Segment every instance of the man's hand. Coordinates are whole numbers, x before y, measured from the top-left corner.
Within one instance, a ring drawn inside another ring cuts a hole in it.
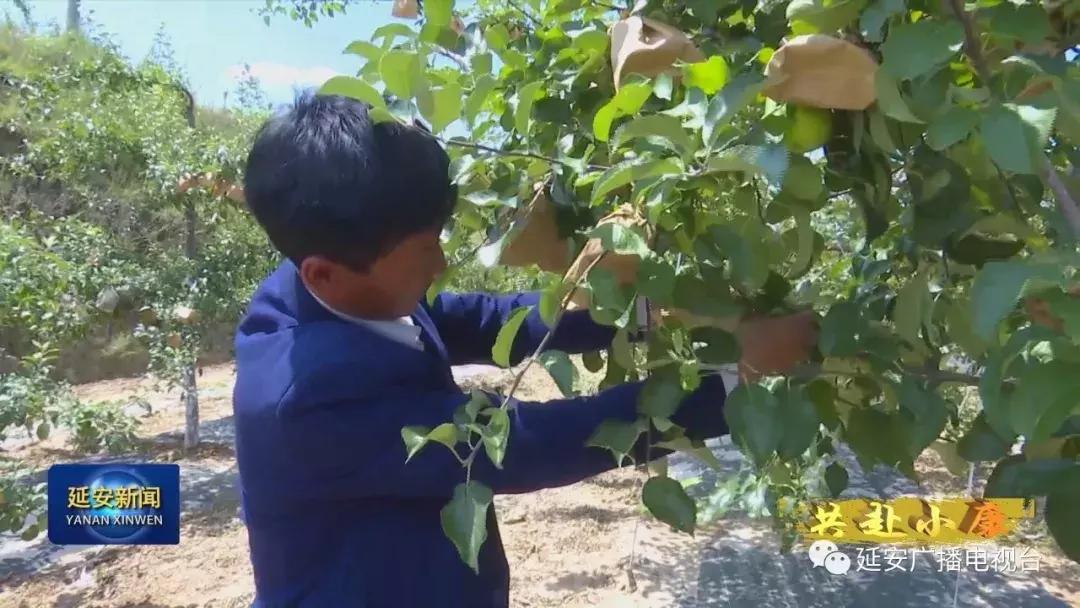
[[[812,310],[789,315],[770,317],[749,317],[741,321],[735,332],[742,350],[742,357],[739,363],[740,377],[747,381],[753,381],[765,375],[785,373],[809,358],[811,351],[817,343],[819,332],[819,323],[816,315]]]

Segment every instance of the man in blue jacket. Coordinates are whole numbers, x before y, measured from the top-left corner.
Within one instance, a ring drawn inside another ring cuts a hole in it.
[[[476,574],[464,563],[441,528],[440,512],[466,471],[447,449],[426,448],[407,462],[400,429],[411,424],[432,427],[451,420],[454,410],[470,399],[453,381],[450,365],[488,362],[499,329],[516,308],[538,303],[538,294],[503,296],[442,294],[429,306],[424,293],[446,266],[438,237],[458,198],[448,178],[448,156],[422,128],[370,121],[365,104],[340,97],[307,95],[261,127],[247,161],[244,191],[248,207],[286,261],[261,285],[237,331],[234,405],[242,499],[257,590],[254,606],[480,608],[509,605],[509,571],[492,508]],[[603,390],[597,396],[511,405],[508,447],[500,470],[479,451],[470,475],[501,494],[567,485],[615,467],[611,453],[584,444],[605,419],[635,420],[640,382]],[[674,419],[693,437],[708,438],[726,433],[721,407],[725,394],[721,379],[710,375],[684,401]],[[614,330],[593,323],[586,311],[565,314],[548,347],[572,353],[606,348]],[[512,347],[515,363],[537,348],[549,329],[535,311],[528,315]],[[799,322],[800,345],[784,356],[797,360],[812,340],[811,324]]]

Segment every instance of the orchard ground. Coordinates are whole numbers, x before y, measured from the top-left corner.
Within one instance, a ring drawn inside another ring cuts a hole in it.
[[[512,573],[512,606],[559,607],[853,606],[1080,606],[1080,566],[1064,558],[1044,533],[1027,533],[1004,544],[1030,547],[1039,557],[1039,572],[941,572],[933,553],[919,554],[914,564],[891,572],[851,572],[842,577],[811,566],[804,545],[785,555],[768,523],[735,513],[691,536],[673,532],[637,507],[644,473],[627,467],[566,487],[523,495],[499,496],[496,501]],[[181,545],[132,547],[56,547],[43,536],[27,543],[11,535],[0,536],[0,607],[247,607],[254,593],[245,529],[239,519],[231,411],[232,367],[228,364],[206,367],[200,378],[202,446],[189,456],[181,451],[183,411],[177,392],[156,392],[147,379],[124,379],[89,383],[76,388],[80,398],[93,401],[146,396],[154,410],[141,419],[139,453],[87,459],[70,451],[61,432],[40,443],[9,441],[4,450],[42,474],[51,463],[108,459],[180,463],[183,507]],[[848,451],[844,455],[852,480],[845,495],[892,497],[902,494],[959,495],[965,487],[928,451],[917,464],[922,479],[919,485],[884,470],[862,472]],[[509,372],[476,366],[454,370],[462,385],[505,389],[511,378]],[[556,386],[542,369],[530,369],[517,396],[522,399],[550,399],[559,395]],[[687,458],[672,457],[671,474],[677,477],[703,476],[702,487],[717,479]],[[712,448],[732,474],[745,464],[739,452],[724,440]]]

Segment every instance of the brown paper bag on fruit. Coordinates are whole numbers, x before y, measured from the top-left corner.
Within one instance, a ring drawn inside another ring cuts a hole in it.
[[[635,284],[640,260],[638,256],[627,254],[617,254],[605,251],[599,238],[590,238],[564,276],[564,284],[576,285],[591,268],[601,268],[613,273],[621,285]],[[641,229],[645,232],[647,242],[652,242],[653,234],[648,222],[637,213],[631,205],[622,205],[616,211],[600,220],[597,225],[613,222]],[[574,291],[567,309],[571,310],[589,307],[589,291],[580,287]]]
[[[1049,304],[1045,299],[1035,296],[1028,296],[1024,298],[1024,305],[1025,311],[1033,323],[1046,327],[1057,333],[1063,332],[1065,327],[1064,320],[1052,311]],[[1080,298],[1080,285],[1074,285],[1065,290],[1068,295],[1075,298]]]
[[[399,18],[417,19],[419,15],[419,9],[417,0],[394,0],[392,11],[392,16]]]
[[[765,69],[766,83],[763,94],[775,100],[820,108],[851,110],[864,110],[876,100],[875,84],[876,62],[868,51],[844,40],[821,34],[795,36],[779,48],[773,55]]]
[[[557,273],[565,272],[570,263],[571,256],[569,240],[560,238],[555,208],[542,188],[515,222],[525,222],[525,224],[504,249],[500,257],[500,263],[510,266],[525,267],[534,264],[547,271]]]
[[[624,77],[632,72],[653,77],[665,72],[676,73],[674,63],[679,60],[689,63],[704,61],[705,57],[686,35],[670,25],[651,19],[632,16],[615,23],[610,30],[611,46],[611,57],[615,87],[618,89]]]

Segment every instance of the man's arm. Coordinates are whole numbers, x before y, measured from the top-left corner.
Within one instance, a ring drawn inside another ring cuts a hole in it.
[[[284,442],[279,451],[304,471],[293,490],[308,493],[314,498],[353,499],[368,497],[450,497],[456,485],[465,481],[465,469],[446,447],[432,442],[406,463],[406,451],[399,431],[404,426],[419,425],[433,428],[452,419],[454,410],[470,398],[462,392],[405,393],[372,401],[306,410],[283,421]],[[602,421],[609,419],[631,421],[636,418],[636,402],[642,383],[633,383],[612,388],[592,397],[556,400],[545,403],[519,402],[509,407],[510,434],[501,470],[493,465],[482,448],[472,466],[471,478],[490,486],[497,493],[518,493],[571,484],[617,466],[610,451],[584,445]],[[718,377],[704,377],[700,387],[685,398],[673,421],[686,427],[688,435],[697,438],[715,437],[728,432],[723,415],[724,390]],[[274,473],[275,483],[292,483],[286,470]],[[466,456],[468,447],[457,445],[459,455]],[[637,451],[641,457],[645,443],[641,439]],[[655,449],[653,458],[668,453]]]
[[[483,294],[458,294],[442,293],[430,308],[430,314],[446,346],[452,365],[471,363],[491,363],[491,351],[499,331],[515,310],[530,305],[534,306],[517,333],[511,352],[511,364],[517,364],[537,348],[549,330],[539,312],[540,293],[526,293],[502,296]],[[587,310],[566,311],[546,348],[573,353],[578,353],[605,348],[610,344],[615,334],[615,328],[596,324],[591,318]]]

